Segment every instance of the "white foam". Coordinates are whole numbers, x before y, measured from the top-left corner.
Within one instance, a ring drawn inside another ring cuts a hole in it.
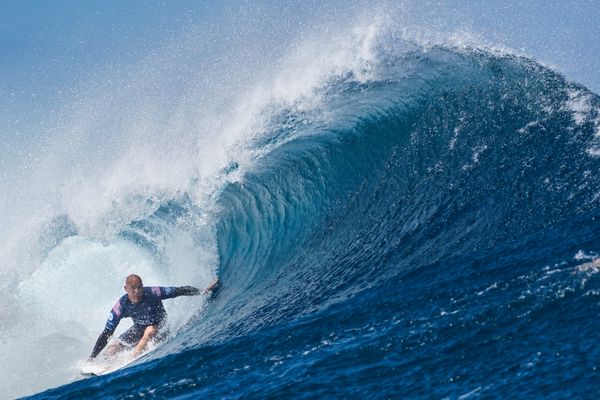
[[[591,98],[588,94],[578,90],[569,90],[568,92],[569,100],[565,101],[565,106],[566,110],[570,111],[572,115],[574,122],[578,125],[582,125],[587,121],[589,114],[592,109],[591,102]]]

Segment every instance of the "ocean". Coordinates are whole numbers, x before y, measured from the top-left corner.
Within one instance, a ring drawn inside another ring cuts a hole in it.
[[[201,115],[191,113],[193,100],[176,117],[202,121],[200,131],[163,116],[173,111],[149,107],[142,117],[128,108],[115,116],[121,129],[106,132],[105,113],[89,121],[94,133],[81,139],[60,162],[47,154],[38,165],[53,165],[65,175],[50,182],[35,199],[46,205],[27,215],[33,220],[27,241],[10,248],[33,267],[6,277],[4,308],[0,308],[2,340],[4,396],[37,399],[215,398],[224,399],[302,398],[379,399],[416,398],[458,399],[477,398],[593,398],[600,392],[599,335],[594,316],[600,305],[600,178],[600,96],[532,58],[506,49],[447,41],[425,43],[399,30],[377,30],[378,23],[355,28],[333,47],[299,47],[295,57],[291,57],[216,118],[223,101]],[[105,322],[108,311],[123,292],[123,280],[128,273],[139,273],[147,285],[205,287],[215,275],[223,282],[215,298],[194,297],[165,300],[172,338],[132,365],[106,376],[85,378],[78,374]],[[52,148],[62,148],[82,131],[73,128]],[[80,117],[69,126],[83,127]]]

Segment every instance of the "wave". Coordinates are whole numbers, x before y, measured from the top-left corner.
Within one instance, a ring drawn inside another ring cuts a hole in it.
[[[329,306],[332,302],[348,300],[357,292],[413,270],[455,257],[469,257],[504,243],[510,243],[596,209],[599,201],[597,176],[598,97],[529,59],[477,50],[438,47],[386,57],[380,79],[362,83],[346,75],[325,87],[326,107],[307,116],[286,109],[270,122],[268,137],[260,140],[286,142],[260,160],[259,167],[240,182],[226,187],[218,202],[222,210],[217,225],[220,266],[225,281],[232,281],[241,300],[231,300],[230,307],[239,311],[235,321],[248,329]],[[268,315],[255,301],[261,298]],[[271,309],[270,304],[286,305]]]
[[[276,101],[269,104],[268,113],[244,145],[245,153],[239,153],[217,172],[219,185],[211,186],[210,207],[185,190],[159,198],[140,197],[150,211],[126,222],[109,244],[80,238],[76,223],[63,215],[50,231],[45,264],[19,287],[23,295],[64,276],[57,267],[87,266],[76,277],[90,274],[90,266],[113,255],[119,267],[93,267],[96,279],[109,274],[95,294],[110,303],[110,284],[117,288],[126,268],[137,267],[153,280],[208,280],[210,273],[218,272],[224,287],[210,307],[195,305],[193,316],[170,310],[178,322],[177,337],[156,351],[151,361],[117,373],[106,388],[81,381],[46,392],[39,396],[116,396],[128,393],[130,377],[144,374],[139,389],[160,397],[183,393],[224,395],[245,382],[244,365],[248,363],[251,376],[273,376],[273,365],[307,352],[316,354],[308,364],[293,364],[287,377],[278,374],[269,388],[271,395],[293,395],[293,382],[315,367],[314,387],[301,385],[305,394],[319,395],[323,386],[335,385],[318,366],[329,362],[339,366],[338,381],[349,383],[342,376],[373,368],[383,374],[381,393],[402,393],[393,379],[400,367],[397,325],[407,322],[402,311],[409,303],[436,298],[431,290],[431,275],[440,274],[459,292],[461,282],[479,287],[476,269],[466,274],[461,265],[484,257],[484,265],[513,251],[527,262],[552,248],[555,254],[573,251],[568,240],[585,243],[586,221],[597,214],[600,190],[597,174],[600,164],[600,97],[530,59],[489,49],[443,46],[425,47],[396,39],[378,43],[373,60],[326,77],[308,97],[298,96],[294,102]],[[390,347],[367,350],[372,340],[380,344],[383,333],[391,335]],[[374,389],[367,381],[355,381],[356,394]],[[79,313],[100,312],[103,304],[86,304]],[[238,369],[227,369],[227,379],[218,383],[218,369],[231,364]],[[408,287],[401,282],[419,280],[423,286]],[[419,366],[408,366],[406,374],[416,376]],[[176,269],[180,263],[209,265]],[[95,314],[82,325],[94,327]],[[361,357],[349,357],[350,350],[360,353]],[[334,354],[344,354],[337,365]],[[335,341],[331,354],[325,350]],[[368,333],[372,327],[382,334]]]

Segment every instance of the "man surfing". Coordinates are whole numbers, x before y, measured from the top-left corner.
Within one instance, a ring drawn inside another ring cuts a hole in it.
[[[175,287],[144,287],[141,279],[138,275],[132,274],[127,277],[124,288],[126,292],[115,304],[111,310],[105,328],[98,338],[88,361],[93,361],[98,354],[104,349],[109,339],[113,334],[121,319],[129,317],[133,319],[133,326],[119,336],[118,340],[107,348],[105,355],[112,356],[128,348],[134,348],[133,357],[139,356],[146,348],[150,341],[159,342],[165,340],[169,333],[166,323],[167,314],[161,300],[184,296],[191,296],[203,294],[212,294],[219,285],[219,281],[216,277],[204,291],[191,286]]]

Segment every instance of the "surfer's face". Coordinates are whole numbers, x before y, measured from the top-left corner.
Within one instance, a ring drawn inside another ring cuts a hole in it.
[[[127,280],[125,287],[124,287],[128,295],[129,300],[135,304],[141,301],[143,296],[143,285],[141,279],[134,278]]]

